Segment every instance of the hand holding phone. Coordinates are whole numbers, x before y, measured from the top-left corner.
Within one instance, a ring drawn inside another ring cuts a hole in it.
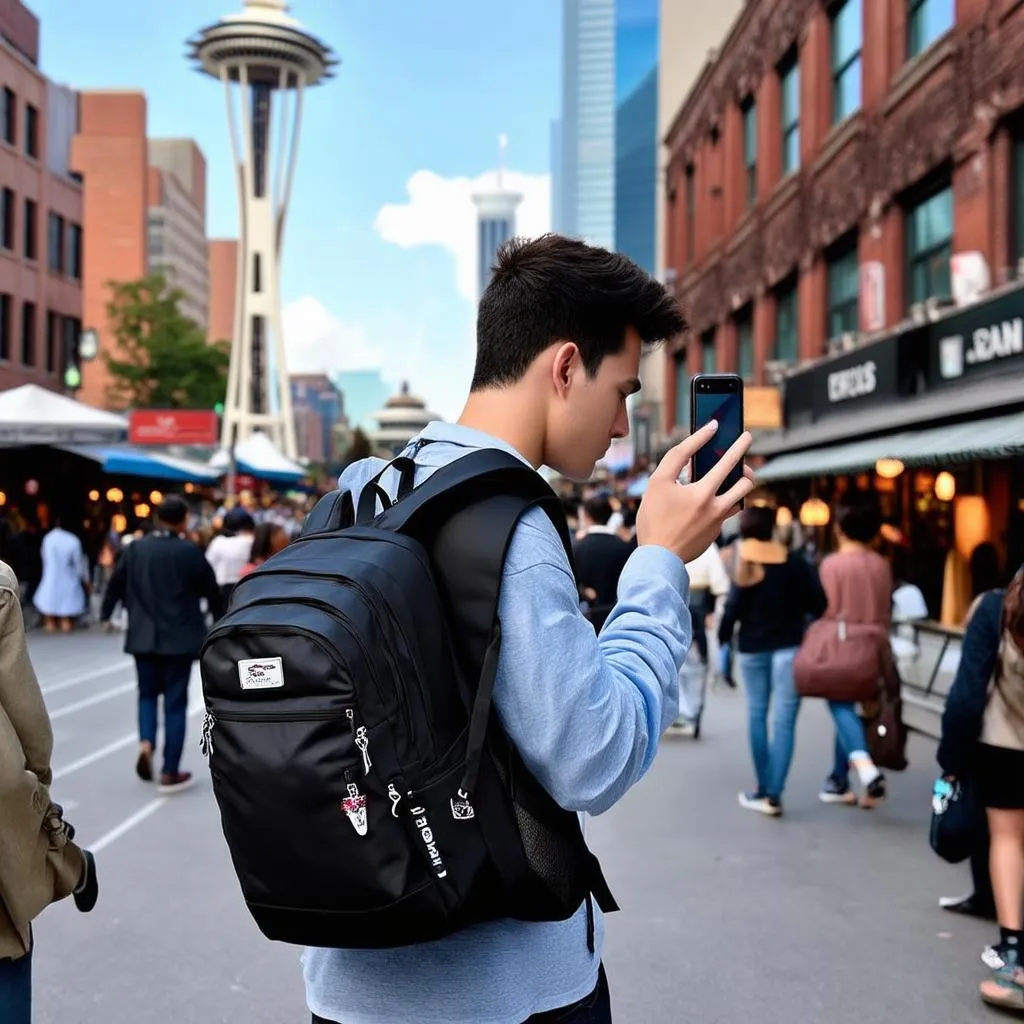
[[[679,483],[679,476],[695,456],[716,437],[719,427],[713,422],[707,424],[668,452],[651,475],[647,489],[637,514],[637,540],[640,545],[650,544],[664,547],[674,552],[685,562],[693,561],[711,545],[721,531],[722,523],[734,513],[754,487],[752,472],[742,467],[742,461],[753,440],[749,432],[742,432],[721,458],[717,459],[703,478],[687,484]],[[729,489],[723,489],[727,478],[736,471],[739,479]]]
[[[709,422],[717,422],[718,428],[713,440],[694,454],[689,479],[694,482],[705,478],[744,431],[743,380],[736,374],[698,374],[691,380],[691,413],[690,434],[694,435]],[[737,463],[723,480],[719,493],[725,493],[743,478],[743,465]]]

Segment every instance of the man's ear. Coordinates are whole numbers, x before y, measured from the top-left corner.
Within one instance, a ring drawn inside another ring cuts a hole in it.
[[[552,364],[552,371],[553,383],[557,394],[561,397],[565,397],[570,389],[573,378],[579,365],[580,355],[578,347],[574,342],[565,342],[557,348]]]

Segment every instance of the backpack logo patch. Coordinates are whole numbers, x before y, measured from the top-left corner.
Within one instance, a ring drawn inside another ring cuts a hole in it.
[[[282,656],[267,658],[242,660],[238,662],[238,672],[241,689],[248,690],[275,688],[281,688],[285,685]]]

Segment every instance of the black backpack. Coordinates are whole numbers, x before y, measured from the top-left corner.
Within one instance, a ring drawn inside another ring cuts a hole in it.
[[[413,490],[414,462],[402,457],[390,464],[401,476],[394,506],[375,478],[362,489],[357,510],[348,491],[321,498],[296,541],[247,576],[235,587],[227,613],[209,633],[200,656],[206,711],[202,734],[225,835],[247,906],[260,929],[270,939],[318,947],[387,948],[434,940],[474,923],[505,917],[542,921],[568,919],[587,901],[589,946],[593,949],[592,893],[604,911],[617,910],[595,857],[588,851],[577,815],[559,807],[527,771],[490,711],[501,636],[497,600],[505,552],[520,515],[534,505],[544,509],[571,551],[561,503],[542,478],[506,452],[483,450],[460,457]]]

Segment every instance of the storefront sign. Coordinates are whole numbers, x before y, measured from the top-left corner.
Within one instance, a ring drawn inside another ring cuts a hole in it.
[[[930,325],[928,380],[930,387],[944,387],[964,379],[1013,372],[1024,372],[1024,290],[1018,289]]]
[[[783,425],[782,398],[780,388],[772,386],[755,386],[749,385],[744,387],[744,424],[747,429],[779,430]]]
[[[823,360],[788,378],[785,383],[785,407],[787,428],[829,417],[840,416],[864,408],[896,401],[912,392],[914,375],[911,365],[915,344],[921,344],[918,329],[885,338],[830,359]]]
[[[172,410],[136,410],[130,413],[129,434],[130,441],[135,444],[172,445],[210,445],[216,443],[218,435],[218,416],[213,410]]]

